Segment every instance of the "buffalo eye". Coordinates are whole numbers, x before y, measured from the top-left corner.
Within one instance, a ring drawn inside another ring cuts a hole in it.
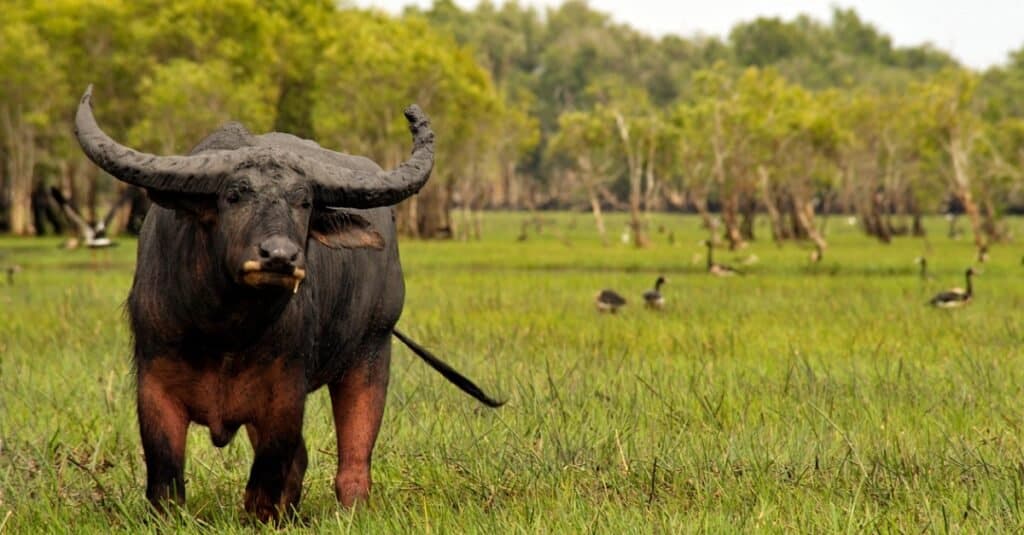
[[[225,198],[226,202],[231,203],[231,204],[236,203],[240,200],[241,196],[240,192],[236,190],[231,190],[227,192]]]
[[[301,189],[297,189],[286,194],[286,200],[294,206],[298,206],[304,209],[308,209],[312,206],[306,190]]]

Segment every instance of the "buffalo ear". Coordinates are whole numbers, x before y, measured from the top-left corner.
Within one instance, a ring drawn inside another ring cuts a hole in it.
[[[217,211],[217,198],[213,195],[172,193],[151,189],[147,189],[148,196],[151,201],[161,207],[193,215],[203,223],[211,223],[216,221]]]
[[[313,214],[310,226],[310,232],[312,236],[325,246],[333,248],[345,248],[349,249],[368,248],[380,250],[384,248],[384,239],[368,220],[359,215],[341,210],[318,211]]]

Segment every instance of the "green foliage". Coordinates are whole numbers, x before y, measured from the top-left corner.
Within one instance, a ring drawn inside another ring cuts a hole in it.
[[[57,111],[61,109],[57,97],[64,82],[63,74],[50,63],[52,52],[46,42],[41,39],[36,29],[28,23],[16,21],[0,26],[0,40],[5,44],[0,49],[0,106],[4,111],[6,121],[20,122],[35,129],[47,130],[53,122]]]
[[[206,135],[229,120],[238,120],[256,133],[268,131],[273,121],[274,105],[274,88],[267,79],[238,80],[233,76],[234,71],[227,62],[219,60],[206,61],[200,64],[184,59],[176,59],[156,67],[150,75],[142,79],[139,86],[141,115],[127,137],[131,143],[157,153],[185,153]]]
[[[848,210],[856,203],[851,192],[881,188],[923,201],[936,210],[954,170],[944,141],[954,120],[969,156],[965,167],[980,178],[970,187],[994,194],[995,205],[1008,203],[1024,161],[1015,129],[1024,112],[1024,51],[1011,55],[1006,65],[974,74],[931,45],[902,47],[851,9],[834,8],[830,20],[759,18],[736,25],[726,39],[647,36],[578,0],[540,10],[513,2],[483,2],[468,10],[449,0],[438,0],[427,8],[409,7],[401,17],[350,9],[326,0],[127,2],[120,0],[60,0],[53,2],[12,2],[0,26],[6,45],[0,55],[5,106],[18,109],[19,119],[39,148],[43,173],[83,165],[66,123],[87,83],[96,83],[97,116],[113,135],[154,151],[183,151],[228,118],[242,121],[255,131],[274,129],[316,139],[331,147],[366,155],[388,167],[404,158],[402,107],[416,101],[433,117],[439,141],[438,180],[479,199],[497,182],[520,181],[519,190],[558,192],[569,150],[582,150],[577,134],[560,135],[563,114],[620,114],[633,132],[648,132],[652,180],[680,193],[707,180],[708,171],[718,165],[718,189],[754,183],[757,169],[766,169],[780,184],[796,179],[818,196],[840,189],[851,194],[840,202]],[[621,195],[629,162],[607,166]],[[604,143],[608,157],[629,159],[629,148]],[[710,158],[715,139],[721,154]]]
[[[432,29],[422,19],[410,18],[396,20],[380,14],[352,10],[338,13],[329,30],[328,45],[315,71],[317,90],[315,95],[314,124],[318,138],[323,142],[350,152],[367,155],[386,164],[394,164],[404,157],[394,140],[405,138],[406,123],[400,112],[410,103],[418,103],[429,112],[438,137],[438,159],[447,163],[434,175],[443,180],[458,176],[474,163],[483,159],[488,148],[486,134],[502,120],[503,105],[492,85],[488,74],[473,61],[472,55]]]
[[[811,49],[810,44],[803,35],[778,18],[759,18],[749,23],[739,24],[731,30],[729,38],[740,64],[762,67],[781,61],[798,54],[802,54]]]

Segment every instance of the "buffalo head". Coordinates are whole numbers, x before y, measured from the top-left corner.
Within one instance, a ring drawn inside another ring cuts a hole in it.
[[[92,112],[90,86],[80,101],[75,122],[75,134],[87,157],[118,180],[146,189],[154,203],[198,219],[201,224],[210,229],[211,245],[235,282],[255,287],[286,287],[296,291],[305,276],[305,246],[310,236],[329,247],[383,247],[383,240],[366,219],[343,208],[365,209],[393,205],[415,193],[427,182],[434,163],[434,135],[425,114],[415,104],[404,111],[415,142],[411,158],[391,171],[373,170],[365,166],[330,165],[337,155],[310,142],[298,142],[293,145],[264,145],[205,150],[189,156],[157,156],[139,152],[115,142],[98,127]]]

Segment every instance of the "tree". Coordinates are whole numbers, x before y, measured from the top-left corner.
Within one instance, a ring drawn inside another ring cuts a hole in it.
[[[34,234],[35,230],[30,209],[32,192],[36,181],[35,168],[47,151],[44,139],[54,137],[53,129],[58,120],[64,83],[63,75],[52,61],[53,52],[32,25],[19,21],[19,13],[14,9],[6,13],[11,19],[0,27],[0,42],[5,43],[0,49],[0,138],[3,144],[4,172],[7,176],[6,199],[9,210],[7,216],[8,226],[11,232],[18,235]]]
[[[249,80],[235,80],[231,66],[224,61],[216,60],[199,63],[184,59],[174,59],[167,63],[157,66],[151,74],[142,79],[139,85],[139,118],[129,133],[128,138],[131,143],[151,152],[163,154],[185,154],[206,135],[230,120],[238,120],[254,133],[269,131],[274,119],[274,88],[265,77]]]
[[[972,154],[981,131],[980,119],[972,112],[972,101],[978,78],[965,70],[947,69],[929,81],[913,84],[910,89],[916,96],[914,104],[921,107],[917,129],[924,153],[933,157],[943,157],[945,161],[944,169],[949,182],[949,191],[964,209],[971,223],[976,246],[981,250],[993,236],[988,235],[973,191]]]
[[[349,152],[367,155],[388,167],[401,161],[406,135],[401,110],[410,103],[416,102],[431,116],[438,139],[437,161],[431,183],[403,206],[401,227],[405,232],[424,237],[432,237],[451,232],[450,202],[460,182],[498,176],[494,147],[488,136],[506,119],[507,113],[486,72],[476,64],[470,51],[432,30],[422,19],[411,17],[395,20],[380,14],[351,10],[339,12],[332,21],[321,61],[315,72],[316,81],[314,125],[318,137],[325,145]]]
[[[616,142],[608,117],[593,111],[564,112],[559,118],[559,129],[548,145],[548,159],[560,162],[558,166],[569,172],[571,182],[576,178],[582,184],[594,217],[597,230],[604,245],[609,245],[601,204],[601,192],[606,191],[609,183],[616,175],[622,164],[615,146]]]

